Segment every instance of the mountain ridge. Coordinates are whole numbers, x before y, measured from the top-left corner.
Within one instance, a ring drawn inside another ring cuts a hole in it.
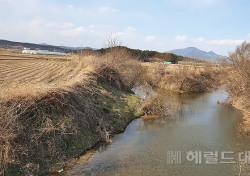
[[[220,55],[212,51],[207,52],[199,49],[195,47],[185,47],[187,48],[180,49],[176,49],[168,51],[170,53],[171,53],[182,56],[186,57],[190,57],[192,58],[205,60],[210,61],[215,61],[219,58],[226,58],[226,56]]]
[[[8,40],[0,39],[0,48],[8,48],[19,49],[28,48],[36,50],[37,49],[53,51],[62,52],[68,52],[75,51],[79,49],[93,49],[90,47],[76,47],[64,46],[60,46],[52,45],[44,43],[35,44],[35,43],[24,42],[20,42],[12,41]]]

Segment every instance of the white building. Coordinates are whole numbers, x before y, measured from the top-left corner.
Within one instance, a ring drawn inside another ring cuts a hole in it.
[[[22,51],[23,54],[37,54],[37,51],[35,50],[31,50],[28,48],[24,48]]]
[[[35,54],[50,55],[59,55],[64,56],[67,54],[60,52],[54,52],[46,50],[32,50],[28,48],[24,48],[22,51],[23,54]]]

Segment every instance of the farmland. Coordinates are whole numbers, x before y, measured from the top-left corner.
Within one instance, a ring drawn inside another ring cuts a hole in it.
[[[79,60],[74,58],[74,56],[53,56],[41,55],[21,54],[20,51],[10,50],[12,51],[0,49],[0,87],[3,88],[11,84],[30,84],[57,85],[60,83],[64,83],[78,74],[80,70],[81,64],[79,64]]]
[[[15,61],[9,60],[0,60],[0,83],[3,84],[14,82],[18,83],[19,82],[26,83],[51,82],[55,81],[57,77],[62,77],[64,72],[67,71],[70,75],[70,71],[67,66],[69,64],[66,62],[50,61],[36,60],[22,60],[18,61],[14,60]]]
[[[6,100],[21,96],[29,97],[32,96],[39,96],[42,92],[44,93],[52,89],[69,87],[86,78],[86,74],[82,72],[86,71],[85,66],[84,68],[83,63],[79,61],[79,57],[75,56],[66,56],[40,55],[31,55],[23,54],[14,50],[9,51],[7,50],[1,50],[0,55],[0,101]],[[84,58],[85,62],[90,59]]]

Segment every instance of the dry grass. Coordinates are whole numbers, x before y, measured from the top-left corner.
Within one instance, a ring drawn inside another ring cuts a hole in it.
[[[156,95],[152,95],[148,96],[142,104],[141,109],[145,116],[146,115],[157,115],[163,117],[168,117],[174,115],[180,108],[180,103],[173,97],[169,95],[170,96],[165,96],[162,94],[158,94]]]
[[[249,165],[246,163],[242,162],[238,162],[233,166],[233,170],[235,173],[235,175],[241,176],[245,176],[249,175],[250,169]]]
[[[100,57],[95,59],[94,60],[92,65],[96,70],[101,69],[104,67],[108,67],[118,72],[121,77],[121,78],[126,86],[132,88],[136,81],[138,77],[138,75],[142,74],[142,68],[139,61],[130,54],[126,49],[117,47],[119,48],[113,48],[111,49],[106,53]]]
[[[221,83],[221,77],[222,69],[215,68],[211,67],[205,67],[201,69],[196,69],[192,67],[178,67],[175,69],[171,66],[160,64],[143,64],[145,70],[144,73],[140,79],[142,81],[141,84],[145,83],[150,85],[156,88],[168,90],[170,91],[183,93],[188,92],[201,92],[210,91],[218,88]]]
[[[45,93],[40,93],[35,96],[29,96],[25,95],[24,97],[19,96],[0,103],[1,110],[0,129],[1,134],[0,137],[0,158],[1,156],[0,170],[2,175],[6,167],[15,166],[23,166],[24,169],[28,163],[29,169],[32,165],[36,169],[39,165],[39,172],[46,170],[52,164],[59,161],[64,160],[70,157],[74,157],[80,154],[82,150],[92,146],[96,142],[100,140],[109,140],[109,133],[116,129],[112,124],[117,123],[121,126],[132,118],[133,107],[129,108],[123,111],[119,111],[113,110],[115,104],[120,104],[125,109],[126,105],[123,97],[122,92],[117,92],[115,88],[104,87],[91,81],[82,85],[78,84],[70,88],[49,90]],[[109,95],[103,92],[115,92]],[[124,117],[126,113],[129,117]],[[104,104],[105,101],[109,103]]]
[[[100,140],[104,140],[108,141],[110,132],[120,128],[124,128],[125,124],[133,117],[133,113],[135,106],[129,107],[124,97],[126,92],[119,90],[124,90],[131,86],[132,82],[125,82],[133,76],[124,73],[125,66],[132,61],[127,61],[124,53],[123,58],[108,53],[100,58],[87,57],[79,59],[76,55],[71,61],[41,60],[0,60],[1,73],[0,100],[0,175],[7,174],[14,174],[13,168],[21,166],[23,171],[18,170],[17,175],[21,174],[36,174],[47,169],[55,162],[79,155],[82,150],[92,146],[96,142]],[[7,168],[12,168],[10,172],[5,170]],[[121,105],[118,107],[113,107],[117,105]],[[110,92],[109,94],[103,92]]]
[[[238,46],[234,52],[230,54],[230,56],[231,68],[227,71],[227,75],[224,77],[227,77],[227,89],[231,96],[232,100],[232,104],[242,111],[244,116],[242,126],[242,130],[248,133],[250,132],[250,104],[249,100],[250,96],[250,43],[245,42]]]

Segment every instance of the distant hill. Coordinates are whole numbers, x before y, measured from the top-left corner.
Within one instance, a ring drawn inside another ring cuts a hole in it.
[[[49,45],[45,44],[39,44],[29,43],[19,42],[4,40],[0,40],[0,47],[2,48],[6,48],[21,49],[25,48],[36,49],[47,50],[52,51],[63,52],[67,52],[70,50],[62,48],[58,46]]]
[[[36,44],[32,43],[18,42],[13,41],[3,40],[0,39],[0,48],[6,48],[21,49],[25,48],[36,49],[45,50],[61,52],[68,52],[77,51],[79,49],[87,49],[96,50],[96,49],[89,47],[79,47],[61,46],[57,46],[51,45],[44,43]]]
[[[185,57],[178,55],[170,53],[159,53],[161,52],[147,50],[133,49],[127,47],[121,46],[116,47],[122,49],[126,50],[133,56],[139,60],[145,62],[159,62],[168,61],[174,64],[178,63],[178,61],[189,61],[200,62],[204,62],[203,60],[193,59],[194,58]],[[103,54],[104,54],[110,50],[108,49],[103,48],[101,49],[93,51],[96,53]]]
[[[169,51],[169,53],[171,53],[182,56],[187,57],[195,58],[197,59],[201,59],[209,61],[214,61],[219,58],[226,58],[225,56],[219,55],[213,52],[214,51],[207,52],[194,47],[186,47],[188,48],[181,49],[177,49]]]
[[[69,50],[74,50],[83,49],[83,50],[87,49],[94,50],[98,50],[96,48],[86,47],[77,47],[63,46],[58,46],[61,48]]]
[[[65,46],[61,45],[63,46],[57,46],[59,47],[66,50],[73,50],[74,51],[79,49],[83,49],[83,50],[87,49],[96,50],[96,49],[89,47],[77,47]],[[49,45],[45,43],[41,43],[41,44],[38,45],[50,46]]]
[[[0,48],[6,48],[21,49],[25,48],[36,49],[45,50],[61,52],[71,52],[72,50],[75,51],[79,48],[77,47],[59,46],[50,45],[45,43],[36,44],[32,43],[19,42],[4,40],[0,40]],[[87,47],[82,47],[82,49],[91,49],[93,48]]]

